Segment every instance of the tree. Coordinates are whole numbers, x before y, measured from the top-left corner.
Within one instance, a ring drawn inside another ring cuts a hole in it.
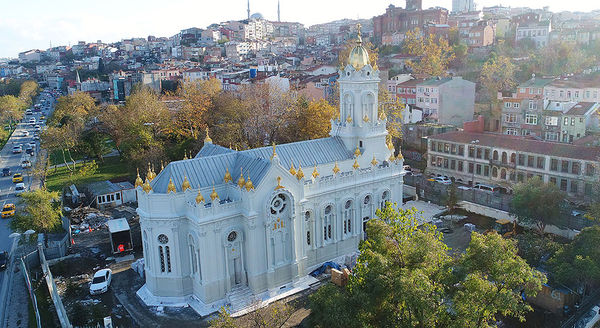
[[[539,236],[539,235],[529,231],[525,231],[523,234],[519,234],[514,237],[518,240],[519,255],[527,261],[531,266],[538,267],[542,265],[558,251],[562,247],[549,236]]]
[[[391,96],[386,87],[382,83],[379,88],[378,97],[379,106],[378,115],[387,117],[387,122],[386,127],[390,138],[398,140],[402,137],[402,113],[405,107],[399,100]]]
[[[561,225],[564,219],[562,205],[564,201],[564,196],[557,186],[553,184],[544,183],[538,176],[518,184],[513,188],[513,195],[510,212],[516,217],[520,223],[529,224],[534,224],[542,236],[543,236],[546,225],[550,224]]]
[[[11,95],[8,95],[0,97],[0,120],[4,121],[8,121],[10,126],[12,127],[12,122],[21,120],[24,115],[24,110],[27,106],[25,102],[21,100],[21,99]]]
[[[454,183],[452,184],[451,184],[448,191],[448,195],[446,197],[445,204],[448,208],[450,213],[453,214],[455,210],[456,210],[458,206],[458,202],[457,189],[456,185]]]
[[[431,34],[424,36],[422,32],[418,28],[407,32],[404,40],[403,47],[404,51],[410,56],[419,57],[419,60],[415,61],[410,60],[406,63],[416,74],[426,74],[432,76],[443,76],[447,75],[447,71],[449,64],[455,56],[452,48],[445,39],[440,37],[436,39],[434,35]]]
[[[189,138],[196,139],[201,136],[206,127],[206,113],[211,106],[214,96],[221,91],[221,84],[219,80],[213,78],[207,81],[201,81],[185,82],[181,84],[177,91],[177,95],[183,100],[181,107],[174,113],[174,127],[175,133],[185,138]]]
[[[55,231],[61,227],[61,207],[60,196],[58,192],[50,192],[44,189],[38,189],[38,190],[22,193],[21,197],[25,206],[23,210],[18,212],[10,223],[13,230],[24,232],[25,231],[31,229],[37,232],[42,232],[46,233]]]
[[[277,302],[271,304],[266,307],[260,307],[246,315],[243,320],[239,320],[237,321],[231,317],[229,312],[225,308],[221,308],[216,318],[210,321],[210,327],[217,328],[245,328],[243,327],[252,328],[278,328],[282,327],[287,323],[294,311],[294,308],[289,304],[281,302]],[[257,301],[252,305],[258,307],[260,302]]]
[[[38,95],[39,91],[39,86],[37,82],[33,80],[27,80],[22,83],[20,89],[19,95],[19,99],[25,103],[28,105],[26,106],[31,106],[33,102],[33,99]]]
[[[501,56],[499,57],[492,56],[483,66],[481,71],[479,80],[484,87],[488,92],[490,100],[495,103],[498,99],[497,95],[498,91],[511,90],[516,86],[517,82],[515,79],[516,66],[511,62],[509,58]]]
[[[325,99],[307,101],[304,97],[298,97],[294,106],[295,115],[294,122],[295,127],[289,131],[292,133],[288,135],[288,141],[291,142],[295,141],[313,139],[326,137],[329,133],[331,128],[331,120],[335,118],[338,114],[337,109],[330,105]]]

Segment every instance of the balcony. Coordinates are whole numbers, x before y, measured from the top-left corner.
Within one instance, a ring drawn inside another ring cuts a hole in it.
[[[508,162],[503,162],[500,160],[496,160],[490,159],[489,162],[490,165],[502,167],[515,169],[516,167],[516,163],[507,161]]]

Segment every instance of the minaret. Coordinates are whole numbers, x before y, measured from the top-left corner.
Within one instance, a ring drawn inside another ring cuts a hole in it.
[[[249,0],[247,2],[247,18],[249,21],[250,17],[250,5]]]
[[[280,1],[278,0],[278,4],[277,13],[278,22],[281,22],[280,17]]]

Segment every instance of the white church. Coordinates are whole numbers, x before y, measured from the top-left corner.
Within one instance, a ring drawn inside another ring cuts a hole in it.
[[[392,144],[386,142],[386,116],[378,114],[378,99],[379,71],[370,65],[367,50],[362,46],[359,32],[358,42],[349,55],[349,64],[340,71],[340,119],[332,120],[330,137],[242,151],[237,151],[214,144],[207,133],[204,146],[195,158],[172,162],[153,178],[152,173],[143,184],[139,177],[136,182],[145,264],[145,284],[137,293],[148,305],[189,305],[203,315],[219,310],[214,304],[231,304],[258,295],[275,295],[299,285],[310,272],[324,263],[356,252],[360,240],[364,238],[366,223],[386,201],[401,203],[403,190],[403,160],[400,152],[396,158]]]

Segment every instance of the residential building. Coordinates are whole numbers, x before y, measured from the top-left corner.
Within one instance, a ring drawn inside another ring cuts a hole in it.
[[[600,102],[600,78],[590,77],[564,77],[566,78],[554,79],[544,87],[544,98],[549,101],[560,101],[565,102],[569,101],[580,102]]]
[[[416,105],[417,91],[417,85],[425,81],[422,79],[411,79],[406,81],[398,83],[393,85],[394,91],[390,92],[395,95],[396,99],[400,101],[401,103],[409,105]]]
[[[422,10],[419,3],[411,3],[407,2],[407,9],[405,9],[391,5],[387,8],[385,13],[379,16],[373,17],[373,32],[376,39],[383,40],[383,36],[387,34],[393,34],[397,32],[404,33],[415,28],[422,28],[426,23],[441,24],[448,24],[448,10],[439,7]]]
[[[473,119],[474,112],[475,92],[475,83],[465,80],[458,76],[443,78],[431,78],[417,84],[416,105],[423,109],[423,116],[426,121],[460,126],[465,122]]]
[[[517,90],[516,98],[521,99],[543,99],[545,94],[544,88],[554,80],[553,78],[539,78],[534,76],[533,74],[532,78],[525,82],[518,85]]]
[[[474,0],[452,0],[452,13],[472,12],[476,10],[476,6],[475,5]]]
[[[548,20],[545,21],[533,22],[519,24],[516,28],[516,37],[515,41],[517,42],[525,40],[531,40],[538,48],[542,47],[547,46],[549,42],[549,38],[551,30],[551,22]]]
[[[32,50],[31,50],[19,53],[18,58],[19,56],[19,61],[20,63],[39,62],[41,61],[41,51],[36,49]]]

